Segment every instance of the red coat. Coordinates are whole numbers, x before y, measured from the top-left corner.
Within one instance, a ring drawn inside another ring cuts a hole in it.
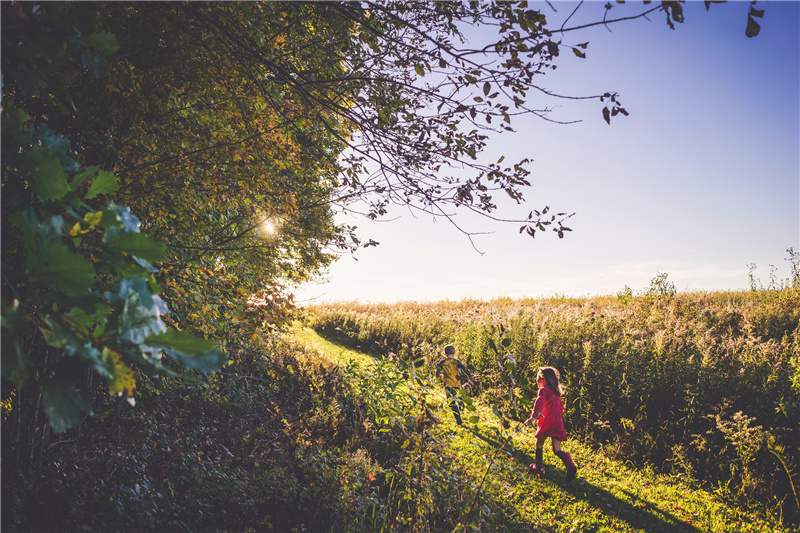
[[[544,437],[551,437],[561,441],[568,440],[563,421],[563,404],[560,397],[546,386],[539,389],[538,396],[533,409],[533,415],[536,419],[538,428],[535,435],[537,438]]]

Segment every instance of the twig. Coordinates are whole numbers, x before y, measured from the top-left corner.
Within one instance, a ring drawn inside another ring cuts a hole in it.
[[[494,453],[490,459],[486,470],[473,498],[473,500],[464,518],[464,521],[468,520],[476,503],[478,497],[482,489],[484,483],[489,472],[495,461],[494,460],[496,456],[499,452],[504,446],[501,445],[496,448]],[[462,531],[466,532],[467,525],[464,523]]]

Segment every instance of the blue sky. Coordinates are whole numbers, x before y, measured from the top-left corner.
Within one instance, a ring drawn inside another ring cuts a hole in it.
[[[562,52],[556,71],[542,78],[542,86],[568,95],[589,95],[616,91],[630,115],[605,124],[598,101],[542,101],[553,108],[552,119],[583,121],[572,125],[549,124],[533,117],[514,120],[515,132],[493,138],[488,151],[489,161],[505,155],[507,163],[529,157],[533,187],[526,191],[526,204],[501,203],[500,215],[513,217],[548,205],[559,211],[575,212],[568,225],[574,230],[561,240],[553,232],[532,238],[519,234],[517,228],[461,213],[456,220],[470,230],[490,233],[475,238],[478,254],[467,238],[443,220],[414,216],[402,208],[392,208],[386,223],[342,216],[341,220],[358,226],[360,234],[382,244],[339,259],[325,275],[327,282],[306,284],[294,291],[299,303],[354,300],[388,302],[564,296],[579,297],[614,294],[626,286],[643,291],[657,273],[666,273],[679,291],[737,290],[749,287],[748,265],[756,264],[755,276],[766,284],[773,264],[778,278],[789,277],[788,247],[800,252],[800,2],[758,2],[765,11],[760,35],[750,39],[744,36],[749,2],[715,3],[707,13],[702,1],[685,4],[686,21],[670,31],[662,15],[585,30],[563,39],[568,45],[589,42],[586,60]],[[558,12],[541,6],[551,22],[571,13],[572,2],[552,2]],[[602,16],[604,2],[589,2],[581,10],[588,19]],[[641,2],[614,7],[617,16],[642,10]]]

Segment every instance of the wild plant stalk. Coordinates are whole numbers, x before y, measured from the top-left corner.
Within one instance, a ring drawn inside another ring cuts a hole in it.
[[[788,477],[794,499],[795,509],[800,509],[800,503],[794,481],[794,477],[796,476],[794,463],[792,459],[788,454],[785,446],[775,443],[773,438],[768,444],[768,449],[779,461]],[[783,506],[781,506],[781,513],[783,510]],[[783,521],[783,517],[781,515],[781,521]]]
[[[462,519],[459,519],[459,523],[454,530],[455,531],[461,526],[463,532],[466,532],[468,526],[468,522],[489,473],[494,465],[496,456],[505,445],[501,445],[496,447],[492,455],[489,459],[486,469],[476,490],[469,508]]]

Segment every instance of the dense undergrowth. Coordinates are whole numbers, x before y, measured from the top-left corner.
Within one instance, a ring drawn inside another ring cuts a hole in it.
[[[395,366],[374,369],[368,378],[358,378],[357,368],[332,364],[298,345],[278,342],[267,348],[230,348],[230,363],[223,372],[213,375],[210,388],[175,378],[143,382],[137,392],[139,399],[135,408],[124,401],[106,401],[97,413],[63,434],[42,452],[41,461],[25,470],[3,469],[2,531],[390,531],[451,531],[460,516],[477,528],[486,521],[485,512],[470,513],[480,501],[468,488],[472,480],[450,467],[453,457],[445,452],[442,439],[425,431],[434,422],[412,395],[397,388],[406,379]],[[22,462],[4,461],[7,466]]]
[[[105,409],[59,437],[44,453],[40,466],[26,471],[8,471],[12,461],[3,462],[3,531],[314,531],[349,517],[341,515],[356,512],[336,499],[372,491],[369,479],[371,464],[347,444],[363,432],[363,406],[336,369],[283,346],[259,350],[231,349],[231,363],[224,372],[213,377],[210,389],[181,380],[164,378],[140,385],[135,409],[126,403],[105,402]],[[363,470],[363,475],[345,488],[335,474],[344,467],[350,471]]]
[[[480,375],[483,398],[514,414],[501,379],[503,371],[497,364],[498,352],[512,355],[517,363],[519,386],[532,379],[539,364],[558,366],[567,386],[566,413],[568,429],[613,456],[641,467],[649,465],[663,472],[678,473],[713,490],[737,505],[768,510],[789,525],[798,523],[800,427],[800,291],[790,287],[777,290],[681,294],[652,292],[638,297],[626,292],[611,298],[469,301],[426,304],[370,304],[348,303],[319,305],[308,310],[313,328],[370,350],[409,360],[422,358],[430,371],[445,343],[455,343],[461,359]]]

